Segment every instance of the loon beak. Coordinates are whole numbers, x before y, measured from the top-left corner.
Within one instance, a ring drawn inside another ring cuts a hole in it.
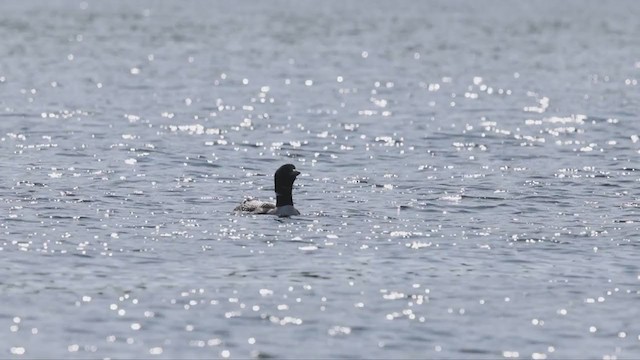
[[[300,172],[296,170],[293,170],[292,173],[293,176],[296,177],[301,174],[300,173]]]

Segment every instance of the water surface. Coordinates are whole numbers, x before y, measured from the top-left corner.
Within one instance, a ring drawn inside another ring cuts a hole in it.
[[[248,358],[640,358],[638,237],[640,66],[638,44],[640,3],[628,1],[442,2],[347,2],[334,1],[218,2],[119,1],[106,3],[54,1],[45,3],[5,2],[0,15],[0,170],[0,258],[0,354],[8,358]],[[230,211],[246,197],[274,198],[272,173],[283,163],[293,163],[300,172],[293,199],[303,215],[289,219],[237,215]]]

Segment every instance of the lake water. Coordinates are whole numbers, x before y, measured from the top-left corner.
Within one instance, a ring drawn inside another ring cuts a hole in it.
[[[0,356],[4,358],[522,358],[640,358],[640,267],[638,262],[640,189],[640,1],[486,1],[358,2],[294,0],[261,2],[202,1],[4,2],[0,5],[0,271]],[[232,209],[248,196],[273,200],[273,172],[284,163],[293,163],[301,173],[294,188],[294,202],[303,215],[288,219],[233,214]]]

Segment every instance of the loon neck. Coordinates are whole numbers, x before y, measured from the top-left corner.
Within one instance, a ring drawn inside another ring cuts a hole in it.
[[[288,193],[280,194],[282,193],[276,193],[276,207],[280,207],[284,206],[289,205],[293,206],[292,194],[290,190]]]

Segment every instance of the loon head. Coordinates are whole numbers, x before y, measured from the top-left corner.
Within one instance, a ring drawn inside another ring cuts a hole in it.
[[[300,172],[296,170],[295,166],[291,164],[285,164],[278,169],[275,173],[274,178],[276,197],[277,200],[276,207],[279,207],[287,205],[293,205],[292,196],[292,192],[293,184]]]

